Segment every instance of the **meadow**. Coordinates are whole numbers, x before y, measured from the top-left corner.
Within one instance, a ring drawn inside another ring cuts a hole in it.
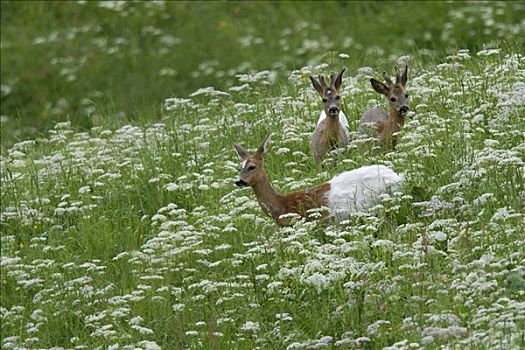
[[[241,3],[85,2],[66,3],[2,3],[2,99],[0,315],[2,349],[519,349],[525,347],[525,34],[524,2],[384,3]],[[279,228],[261,210],[251,190],[234,186],[240,163],[232,143],[254,150],[269,132],[273,136],[265,166],[277,191],[289,192],[320,184],[343,171],[370,164],[386,164],[407,178],[404,189],[382,197],[380,203],[366,212],[355,212],[339,225],[295,220],[291,226]],[[386,101],[371,88],[369,79],[408,63],[411,110],[395,151],[385,153],[375,140],[356,136],[357,124],[362,111],[375,106],[386,108]],[[347,67],[342,89],[343,107],[351,126],[352,140],[346,148],[331,152],[320,169],[315,165],[308,144],[322,105],[307,76]],[[347,20],[329,15],[342,12],[352,14]]]

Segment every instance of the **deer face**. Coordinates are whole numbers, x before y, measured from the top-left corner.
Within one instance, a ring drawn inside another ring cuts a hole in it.
[[[338,75],[334,74],[331,75],[331,81],[329,87],[326,83],[324,76],[320,75],[319,76],[317,81],[313,76],[309,76],[313,86],[318,93],[321,97],[323,104],[323,108],[327,116],[337,118],[342,107],[341,102],[340,90],[342,82],[342,76],[345,70],[344,68]]]
[[[252,157],[242,146],[236,144],[234,146],[237,153],[242,161],[239,176],[235,183],[239,187],[255,186],[266,179],[266,174],[264,168],[264,161],[263,157],[267,150],[269,144],[270,136],[269,134]]]
[[[409,97],[407,93],[405,88],[401,85],[396,85],[390,89],[390,93],[386,96],[389,102],[390,108],[394,110],[399,112],[400,115],[405,116],[409,109],[408,102],[409,104]]]
[[[248,156],[248,157],[242,160],[239,176],[235,183],[239,187],[245,187],[249,186],[252,187],[262,180],[264,179],[263,160]]]
[[[384,71],[383,75],[386,85],[372,78],[370,81],[375,91],[386,96],[390,106],[390,109],[396,112],[401,116],[405,116],[409,109],[409,97],[406,91],[407,76],[408,67],[407,65],[402,73],[396,66],[396,81],[394,84],[392,81]]]

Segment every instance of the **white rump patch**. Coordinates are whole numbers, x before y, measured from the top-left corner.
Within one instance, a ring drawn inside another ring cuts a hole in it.
[[[346,219],[350,211],[362,211],[373,206],[379,202],[379,195],[397,190],[403,182],[403,177],[399,175],[388,167],[381,165],[372,165],[359,168],[351,171],[345,172],[335,177],[329,182],[331,187],[327,194],[329,208],[331,216],[335,218],[338,222]]]

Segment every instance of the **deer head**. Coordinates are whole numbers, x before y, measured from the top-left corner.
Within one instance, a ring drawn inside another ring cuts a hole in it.
[[[324,111],[325,111],[326,115],[335,118],[337,118],[341,109],[341,101],[340,90],[342,82],[342,76],[345,70],[344,68],[337,76],[335,73],[331,74],[331,78],[330,85],[328,86],[323,75],[319,75],[317,81],[314,77],[310,76],[310,79],[314,88],[319,94],[322,98]]]
[[[383,77],[386,83],[386,85],[371,77],[370,81],[375,91],[386,96],[389,102],[390,109],[402,116],[406,115],[409,109],[408,105],[409,101],[408,94],[406,93],[406,89],[408,67],[407,65],[402,73],[397,66],[396,68],[396,81],[394,84],[390,77],[383,71]]]
[[[242,161],[239,177],[234,183],[239,187],[244,187],[248,186],[252,187],[261,182],[266,180],[266,174],[264,168],[264,161],[263,156],[267,152],[270,140],[270,133],[261,144],[254,155],[250,156],[248,152],[241,146],[237,144],[233,144],[237,153]]]

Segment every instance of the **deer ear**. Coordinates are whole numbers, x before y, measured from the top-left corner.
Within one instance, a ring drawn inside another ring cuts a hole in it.
[[[334,83],[334,86],[336,90],[339,90],[342,84],[342,76],[345,71],[345,68],[342,69],[342,70],[337,76]]]
[[[388,87],[384,84],[380,82],[373,78],[370,79],[371,84],[375,91],[379,93],[384,95],[388,95],[389,91]]]
[[[401,84],[404,86],[406,86],[407,81],[408,77],[408,66],[406,65],[404,70],[401,76]]]
[[[321,85],[314,77],[310,76],[309,77],[310,79],[314,88],[318,93],[322,95],[323,91],[323,89]]]
[[[271,137],[271,134],[268,134],[264,140],[259,147],[257,151],[256,155],[261,156],[265,155],[266,154],[268,150]]]
[[[235,149],[240,158],[244,160],[245,159],[249,156],[247,151],[241,146],[237,144],[234,144]]]

